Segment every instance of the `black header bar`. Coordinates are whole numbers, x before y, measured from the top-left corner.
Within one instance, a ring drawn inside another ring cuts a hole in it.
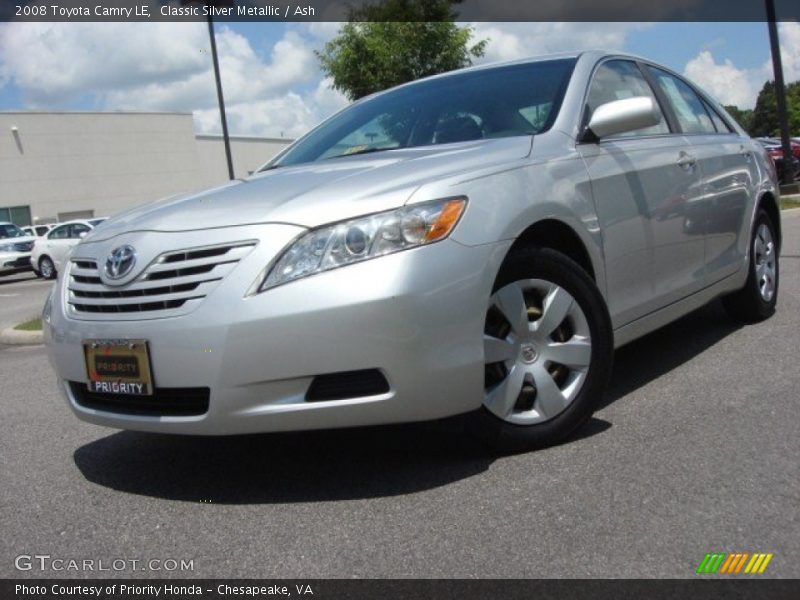
[[[382,0],[311,0],[292,2],[281,0],[239,0],[186,2],[179,0],[0,0],[0,21],[80,22],[125,21],[138,22],[161,21],[204,21],[210,13],[216,21],[284,21],[289,22],[346,21],[351,10],[367,4],[378,4]],[[505,21],[510,22],[703,22],[767,21],[764,0],[482,0],[464,0],[453,6],[459,22]],[[800,21],[800,0],[776,0],[777,21]]]

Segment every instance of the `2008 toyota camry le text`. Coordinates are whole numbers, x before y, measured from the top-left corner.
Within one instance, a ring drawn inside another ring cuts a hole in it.
[[[465,414],[469,429],[497,450],[516,451],[560,442],[586,422],[599,403],[610,374],[615,349],[719,297],[733,318],[753,322],[769,317],[776,308],[781,237],[777,180],[770,160],[715,100],[684,78],[650,61],[626,55],[588,52],[470,68],[410,83],[360,100],[319,125],[249,177],[214,189],[134,208],[93,229],[72,252],[44,308],[45,338],[64,396],[79,419],[116,428],[183,434],[231,434],[343,427],[415,421]]]

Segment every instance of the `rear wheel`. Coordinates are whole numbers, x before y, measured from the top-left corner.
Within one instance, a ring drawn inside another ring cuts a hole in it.
[[[42,256],[39,261],[39,273],[43,278],[48,279],[53,279],[57,276],[57,272],[53,262],[48,256]]]
[[[775,311],[777,301],[779,278],[779,264],[777,240],[774,226],[768,214],[763,210],[758,211],[750,243],[750,257],[748,277],[745,286],[740,290],[724,297],[723,303],[728,313],[737,320],[745,322],[757,322],[770,317]]]
[[[604,300],[589,275],[576,263],[564,255],[549,249],[524,249],[509,255],[500,271],[488,306],[484,335],[485,379],[483,409],[474,415],[471,427],[495,450],[511,452],[546,446],[562,441],[590,418],[606,386],[613,359],[613,333]]]

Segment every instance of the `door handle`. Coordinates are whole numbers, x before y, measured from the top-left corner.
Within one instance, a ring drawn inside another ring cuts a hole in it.
[[[681,152],[677,161],[677,164],[683,169],[688,171],[693,169],[696,165],[696,158],[684,152]]]
[[[741,146],[740,147],[740,154],[744,157],[746,161],[750,161],[752,157],[752,152],[743,145]]]

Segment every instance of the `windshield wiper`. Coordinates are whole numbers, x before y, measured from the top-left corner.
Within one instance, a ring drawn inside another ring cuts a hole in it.
[[[324,160],[327,160],[344,157],[354,156],[364,154],[393,150],[398,149],[397,147],[377,147],[375,148],[367,148],[351,152],[348,152],[328,157]]]

